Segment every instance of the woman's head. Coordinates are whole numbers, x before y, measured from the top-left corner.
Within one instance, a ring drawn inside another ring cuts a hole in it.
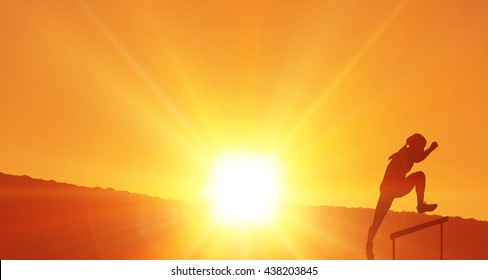
[[[418,148],[422,148],[422,149],[426,146],[427,142],[425,138],[420,134],[418,133],[416,133],[411,136],[407,138],[406,143],[409,147]]]

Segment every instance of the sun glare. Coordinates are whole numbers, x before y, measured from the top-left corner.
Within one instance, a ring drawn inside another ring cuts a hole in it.
[[[209,193],[208,193],[213,204],[216,216],[219,220],[232,223],[265,223],[270,222],[276,212],[282,186],[279,169],[272,159],[258,157],[247,155],[229,155],[221,158],[215,164],[210,183]]]

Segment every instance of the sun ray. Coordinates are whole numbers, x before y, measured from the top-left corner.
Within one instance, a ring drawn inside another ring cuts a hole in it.
[[[288,237],[284,234],[283,229],[273,226],[272,229],[273,233],[284,245],[288,251],[292,254],[294,258],[299,259],[304,259],[304,255],[301,254],[298,248],[300,246],[296,246],[291,238]]]
[[[408,2],[408,0],[404,0],[397,5],[391,13],[390,15],[379,27],[359,50],[351,59],[348,64],[344,67],[330,84],[325,88],[317,99],[313,102],[299,119],[274,152],[277,156],[299,131],[331,94],[342,82],[349,73],[364,56],[377,40],[404,8]]]
[[[209,224],[204,231],[201,232],[198,236],[193,242],[187,253],[184,255],[183,259],[191,259],[192,257],[195,253],[197,251],[205,245],[211,238],[212,234],[214,234],[218,229],[219,225],[217,221],[209,221],[208,224]]]
[[[123,58],[133,69],[142,80],[147,87],[153,92],[168,110],[187,131],[198,144],[211,156],[211,150],[185,118],[175,106],[159,88],[157,85],[149,75],[135,60],[105,25],[87,5],[82,1],[79,2],[83,9],[90,18],[97,26],[116,49]]]

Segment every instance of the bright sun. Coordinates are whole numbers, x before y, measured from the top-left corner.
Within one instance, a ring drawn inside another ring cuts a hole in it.
[[[214,207],[217,218],[226,222],[235,223],[265,223],[270,221],[276,212],[279,199],[282,187],[279,169],[273,160],[268,158],[252,156],[245,154],[227,155],[219,159],[215,164],[211,179],[209,191],[209,195]]]

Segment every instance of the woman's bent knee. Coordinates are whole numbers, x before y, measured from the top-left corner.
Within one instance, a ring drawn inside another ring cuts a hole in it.
[[[412,173],[410,176],[416,180],[420,180],[425,181],[426,177],[424,172],[420,171],[419,171]]]

